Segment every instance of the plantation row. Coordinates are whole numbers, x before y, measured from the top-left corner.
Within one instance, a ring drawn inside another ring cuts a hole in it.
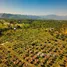
[[[12,51],[7,51],[5,48],[0,45],[0,67],[23,67],[27,66],[30,67],[26,62],[19,60],[19,58],[17,57],[15,57],[17,56],[12,53],[10,52]]]
[[[7,20],[1,19],[0,22],[0,67],[67,67],[67,21],[63,21],[47,20]]]
[[[13,50],[17,53],[26,61],[30,63],[35,65],[36,66],[45,67],[46,66],[50,66],[48,67],[53,66],[55,67],[56,63],[58,66],[66,66],[67,62],[67,58],[66,60],[67,56],[67,49],[66,51],[67,47],[66,43],[67,45],[66,41],[64,44],[64,42],[60,40],[55,40],[57,41],[53,40],[48,40],[43,43],[45,44],[37,44],[37,45],[34,43],[31,45],[30,46],[28,45],[24,47],[20,46],[18,47],[17,45],[13,45],[13,48],[9,47],[11,46],[9,45],[6,44],[6,45],[8,48]],[[59,61],[60,61],[60,62],[59,63]]]

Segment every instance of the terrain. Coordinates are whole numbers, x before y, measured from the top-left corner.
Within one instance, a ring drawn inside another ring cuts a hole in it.
[[[4,19],[0,19],[0,67],[67,67],[67,21],[63,20],[65,21],[59,20],[29,20],[23,19],[25,20]]]
[[[26,15],[14,14],[1,13],[0,14],[0,18],[7,19],[31,19],[35,20],[33,19],[38,20],[36,19],[40,20],[38,19],[43,20],[67,20],[67,16],[63,16],[53,15],[54,14],[50,15],[39,16],[33,15]]]

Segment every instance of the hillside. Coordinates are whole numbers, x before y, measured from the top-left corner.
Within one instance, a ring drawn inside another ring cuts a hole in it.
[[[39,19],[43,20],[44,19],[49,20],[47,19],[58,20],[67,20],[67,16],[63,16],[51,15],[40,16],[28,15],[24,15],[16,14],[12,14],[0,13],[0,18],[13,19]]]
[[[14,23],[19,21],[15,20],[9,20],[1,19],[0,22],[0,67],[67,67],[67,21],[61,21],[61,22],[57,20],[58,21],[54,20],[32,20],[34,21],[30,20],[26,20],[27,23],[24,22],[23,19],[21,22],[23,23]],[[31,23],[28,23],[29,22],[31,21]],[[59,29],[63,28],[62,29],[62,30]],[[66,34],[65,32],[66,30]],[[63,32],[65,33],[62,33]]]

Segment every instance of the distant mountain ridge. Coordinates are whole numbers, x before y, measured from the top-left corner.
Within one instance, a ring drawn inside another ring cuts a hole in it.
[[[30,15],[26,15],[14,14],[1,13],[0,14],[0,18],[9,19],[42,19],[42,20],[46,19],[49,20],[47,19],[58,20],[67,20],[67,16],[61,16],[55,15],[51,15],[39,16]]]

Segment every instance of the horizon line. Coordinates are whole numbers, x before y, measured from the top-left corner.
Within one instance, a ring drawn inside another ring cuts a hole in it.
[[[2,12],[4,13],[1,12],[0,14],[8,14],[19,15],[27,15],[38,16],[46,16],[51,15],[62,16],[67,16],[67,15],[63,15],[51,14],[39,15],[37,15],[33,14],[35,15],[31,14],[26,14],[14,13]]]

